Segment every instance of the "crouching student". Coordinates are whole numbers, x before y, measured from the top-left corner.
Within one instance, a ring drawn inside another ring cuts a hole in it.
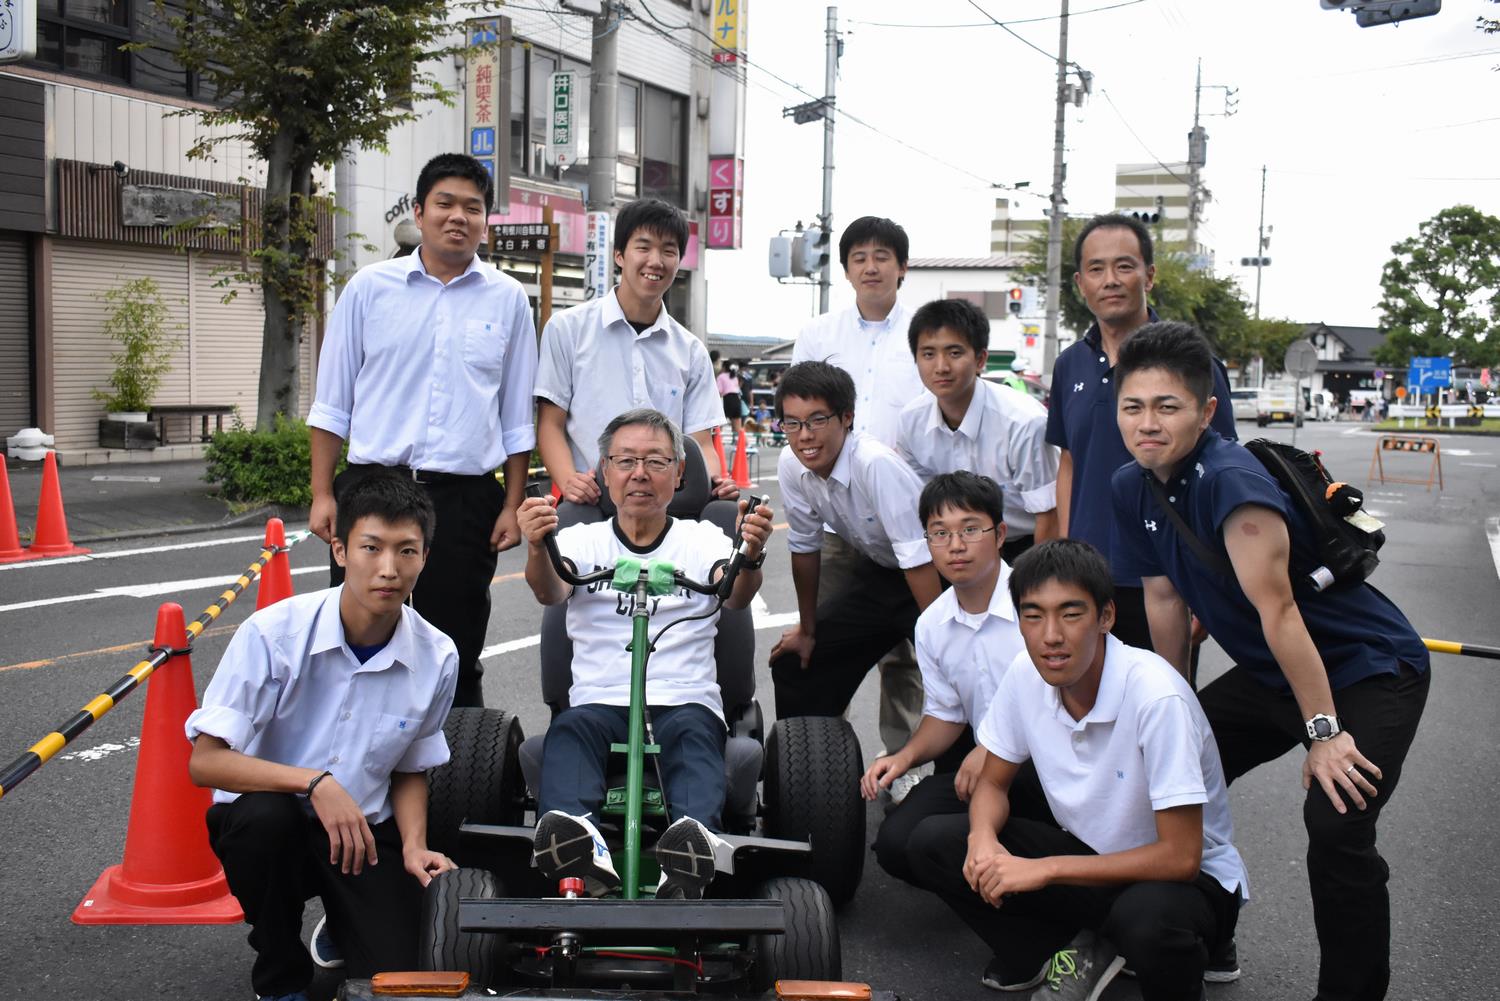
[[[999,990],[1035,990],[1035,999],[1096,999],[1123,965],[1133,968],[1145,1001],[1197,1001],[1208,955],[1232,936],[1247,885],[1243,863],[1233,845],[1227,792],[1212,733],[1190,687],[1170,665],[1149,651],[1129,647],[1108,634],[1114,619],[1110,568],[1095,548],[1077,540],[1053,540],[1020,557],[1008,582],[1027,650],[1006,673],[979,728],[978,741],[989,752],[971,798],[967,842],[948,842],[913,860],[919,878],[933,886],[994,952],[981,981]],[[1015,815],[1009,793],[1025,762],[1033,763],[1056,824]]]
[[[869,669],[896,645],[911,640],[916,618],[942,591],[918,518],[921,484],[914,472],[892,449],[867,434],[854,430],[855,383],[846,371],[824,362],[807,360],[784,371],[775,398],[777,417],[788,441],[778,461],[777,474],[786,515],[799,623],[783,634],[770,653],[777,717],[842,715]],[[852,583],[820,603],[819,592],[825,524],[857,554]]]
[[[1386,996],[1390,975],[1390,868],[1377,850],[1377,821],[1397,785],[1425,706],[1430,682],[1428,651],[1404,614],[1369,583],[1319,592],[1307,582],[1308,571],[1319,566],[1316,527],[1249,450],[1222,438],[1211,426],[1216,409],[1212,359],[1202,335],[1186,324],[1156,322],[1142,329],[1122,346],[1116,366],[1119,428],[1135,460],[1113,474],[1116,570],[1141,576],[1153,646],[1185,670],[1189,611],[1198,617],[1236,665],[1199,694],[1213,728],[1229,782],[1301,744],[1303,748],[1301,817],[1308,833],[1307,868],[1320,956],[1317,997],[1323,1001],[1379,1001]]]
[[[913,737],[895,753],[875,758],[861,780],[861,792],[868,801],[912,769],[935,761],[935,773],[921,780],[882,823],[874,845],[877,861],[891,875],[915,884],[909,856],[922,853],[933,841],[956,837],[961,841],[968,828],[968,802],[984,762],[985,750],[974,743],[972,729],[983,717],[1007,668],[1025,648],[1007,587],[1011,571],[1001,554],[1007,536],[1001,489],[988,477],[962,471],[936,475],[921,492],[919,514],[935,568],[951,585],[918,617],[914,643],[924,688],[923,714]]]
[[[339,499],[332,551],[346,578],[339,587],[289,598],[253,614],[234,634],[198,709],[186,720],[192,780],[216,790],[207,817],[210,842],[251,927],[252,986],[260,997],[304,1001],[314,961],[300,939],[304,902],[319,895],[326,911],[326,932],[351,977],[368,977],[378,970],[415,968],[422,887],[455,864],[426,846],[428,790],[425,772],[450,758],[442,727],[456,687],[458,660],[454,642],[405,605],[425,562],[434,528],[433,503],[412,480],[379,471],[356,482]]]

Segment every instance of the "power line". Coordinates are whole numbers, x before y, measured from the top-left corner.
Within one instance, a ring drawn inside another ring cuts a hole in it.
[[[992,24],[1001,28],[1013,37],[1055,63],[1058,57],[1028,40],[1008,26],[1008,24],[997,19],[982,7],[974,0],[968,0],[969,4],[980,13],[989,19]]]
[[[1008,20],[1004,22],[999,22],[993,19],[983,22],[957,24],[953,23],[930,24],[920,23],[899,23],[864,21],[851,18],[848,23],[875,27],[898,28],[933,29],[966,28],[1002,26],[1035,23],[1057,20],[1060,15],[1048,15],[1040,17]],[[1122,2],[1070,13],[1070,17],[1074,17],[1126,7],[1146,2],[1146,0],[1125,0]]]
[[[1167,171],[1167,173],[1179,182],[1185,184],[1190,183],[1163,162],[1149,147],[1130,124],[1118,107],[1113,101],[1107,90],[1101,88],[1100,93],[1125,127],[1158,166]]]

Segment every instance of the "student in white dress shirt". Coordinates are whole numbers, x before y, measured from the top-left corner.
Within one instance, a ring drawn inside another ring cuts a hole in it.
[[[1125,963],[1134,970],[1144,1001],[1199,999],[1208,955],[1231,938],[1248,887],[1244,864],[1234,846],[1226,786],[1214,736],[1190,686],[1156,654],[1127,646],[1108,634],[1113,620],[1112,579],[1104,556],[1085,542],[1062,538],[1039,545],[1018,559],[1008,584],[1027,647],[1003,678],[977,734],[988,754],[971,798],[968,843],[955,839],[912,861],[917,870],[994,952],[981,981],[1002,991],[1039,988],[1033,998],[1096,998]],[[1007,794],[1022,764],[1033,762],[1056,823],[1016,816]]]
[[[792,362],[825,361],[849,372],[855,387],[853,431],[866,433],[891,448],[896,446],[897,420],[902,407],[921,393],[922,385],[905,340],[911,313],[897,295],[907,271],[910,241],[903,227],[888,218],[867,215],[853,220],[839,236],[839,261],[856,296],[853,307],[820,315],[802,328],[793,347]],[[920,673],[910,643],[902,643],[881,659],[879,729],[885,749],[893,751],[908,740],[920,721],[922,698]],[[823,546],[819,600],[830,601],[863,578],[867,569],[856,548],[830,530]],[[918,776],[914,774],[899,781],[891,794],[898,801]]]
[[[679,209],[660,199],[640,199],[624,207],[615,221],[614,262],[620,269],[620,282],[608,295],[554,314],[543,329],[536,383],[538,447],[551,481],[560,489],[563,502],[597,506],[603,497],[596,441],[607,424],[626,410],[648,407],[666,414],[704,451],[715,497],[732,498],[739,494],[711,446],[711,431],[722,423],[725,412],[706,345],[668,314],[663,298],[675,279],[689,236],[688,221]]]
[[[852,431],[854,384],[847,372],[827,363],[812,361],[791,366],[782,374],[774,404],[788,443],[778,461],[778,477],[786,518],[800,623],[782,635],[770,654],[778,718],[804,715],[841,716],[869,668],[896,644],[910,641],[918,614],[936,599],[942,586],[931,560],[918,516],[921,482],[895,452],[870,436]],[[862,558],[858,582],[830,596],[819,591],[826,524]]]
[[[552,720],[546,734],[537,809],[535,861],[548,880],[578,874],[595,895],[619,884],[610,854],[593,822],[605,798],[607,760],[612,743],[624,743],[628,735],[631,665],[626,597],[602,584],[579,590],[559,579],[544,546],[559,521],[550,498],[529,498],[521,509],[521,525],[529,545],[525,578],[542,605],[567,604],[567,631],[574,644],[569,706]],[[652,599],[653,635],[669,622],[702,613],[659,635],[646,670],[646,693],[671,824],[652,849],[663,868],[657,896],[699,897],[714,871],[713,849],[726,791],[724,752],[726,729],[713,652],[719,618],[713,598],[685,590]],[[582,573],[613,566],[623,556],[665,560],[696,581],[717,580],[731,551],[731,540],[712,522],[672,518],[666,510],[683,474],[685,440],[674,422],[661,412],[643,408],[620,414],[604,428],[597,443],[616,514],[608,521],[573,525],[557,533],[558,551]],[[740,519],[747,556],[724,607],[746,608],[760,586],[764,547],[771,531],[770,508],[763,505]]]
[[[932,840],[966,835],[968,802],[986,753],[974,743],[973,730],[984,716],[1001,678],[1024,645],[1007,587],[1011,570],[1000,555],[1007,535],[1001,489],[987,477],[962,471],[937,475],[922,490],[919,513],[935,568],[951,585],[921,614],[916,625],[915,644],[924,686],[923,716],[915,734],[897,753],[876,758],[861,779],[861,792],[868,801],[916,766],[934,761],[936,773],[921,780],[882,823],[873,848],[884,870],[911,884],[916,882],[909,858]],[[1025,815],[1034,816],[1046,807],[1030,769],[1028,788],[1033,794]]]
[[[523,497],[529,457],[536,440],[531,406],[537,351],[531,307],[520,283],[476,257],[493,197],[491,176],[477,160],[460,154],[441,154],[427,163],[418,178],[415,215],[423,243],[412,255],[370,264],[355,274],[338,299],[329,322],[319,362],[316,395],[307,420],[311,430],[311,531],[331,544],[338,499],[357,479],[383,468],[392,468],[422,484],[434,504],[439,528],[431,543],[429,566],[412,598],[418,613],[453,639],[460,655],[460,676],[455,705],[483,705],[479,656],[485,640],[497,553],[520,543],[516,514]],[[348,469],[334,477],[341,446],[348,440]],[[336,562],[331,567],[332,585],[344,579]],[[492,474],[503,466],[504,489]]]
[[[430,500],[411,480],[385,472],[362,478],[341,497],[333,550],[347,577],[341,587],[292,597],[255,613],[236,631],[185,732],[194,745],[189,767],[193,782],[216,790],[207,815],[210,842],[251,927],[252,985],[259,996],[304,1001],[314,962],[300,940],[304,901],[320,895],[327,914],[326,926],[352,977],[367,977],[379,970],[415,968],[422,886],[454,863],[426,846],[428,790],[425,772],[450,758],[442,729],[454,692],[459,663],[453,642],[404,604],[423,568],[435,520]]]
[[[914,313],[907,339],[926,390],[900,412],[896,448],[925,482],[938,474],[964,469],[986,476],[998,483],[1004,495],[1007,538],[1003,557],[1010,564],[1034,543],[1057,537],[1056,496],[1058,449],[1045,441],[1047,410],[1029,395],[982,379],[988,354],[990,323],[983,311],[965,299],[929,301]]]

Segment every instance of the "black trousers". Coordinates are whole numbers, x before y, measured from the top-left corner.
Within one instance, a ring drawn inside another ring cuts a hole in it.
[[[785,654],[771,662],[777,717],[842,715],[867,672],[900,641],[911,640],[919,611],[902,572],[866,560],[857,584],[818,606],[814,649],[805,670],[797,654]]]
[[[491,605],[490,591],[497,564],[497,554],[490,549],[489,539],[504,504],[505,491],[492,475],[448,478],[421,484],[434,504],[436,525],[427,561],[412,595],[412,605],[421,616],[453,640],[459,656],[459,672],[454,701],[455,706],[483,706],[482,667],[478,660],[485,641]],[[334,479],[335,499],[361,478],[385,467],[362,465],[349,467]],[[330,556],[330,586],[341,584],[345,574]]]
[[[314,895],[322,897],[327,915],[327,928],[346,961],[345,976],[364,979],[379,971],[415,969],[422,888],[403,867],[400,835],[393,818],[372,827],[379,863],[347,876],[329,862],[329,842],[322,824],[306,808],[304,799],[287,793],[245,793],[232,803],[211,805],[206,817],[211,847],[221,861],[230,888],[241,905],[251,929],[248,940],[257,955],[252,968],[252,986],[259,996],[276,996],[306,989],[314,973],[311,958],[301,939],[303,903]]]
[[[951,748],[936,764],[935,773],[919,782],[883,820],[873,846],[877,861],[888,874],[923,889],[937,889],[923,884],[916,875],[913,858],[942,851],[935,846],[945,842],[965,845],[969,829],[968,802],[959,799],[954,787],[957,769],[962,761],[962,753],[953,761]],[[1023,764],[1012,784],[1009,796],[1012,817],[1022,817],[1054,823],[1034,765],[1028,762]],[[963,753],[974,746],[970,739]],[[962,737],[954,748],[964,746]]]
[[[1379,792],[1362,812],[1349,803],[1347,812],[1339,815],[1317,782],[1305,793],[1302,818],[1308,834],[1307,869],[1320,952],[1318,998],[1322,1001],[1379,1001],[1386,996],[1390,974],[1390,934],[1389,867],[1376,848],[1377,820],[1395,791],[1430,690],[1430,674],[1402,665],[1400,674],[1371,677],[1334,693],[1339,716],[1362,753],[1383,771],[1381,780],[1370,779]],[[1226,778],[1230,782],[1262,763],[1277,758],[1298,745],[1309,745],[1301,712],[1291,693],[1279,693],[1257,682],[1245,668],[1235,667],[1200,692],[1200,701],[1215,735]]]
[[[1149,624],[1144,602],[1144,588],[1117,585],[1115,589],[1116,621],[1110,632],[1125,645],[1155,651],[1149,631]],[[1189,682],[1196,690],[1201,645],[1193,644],[1190,649]]]
[[[1238,898],[1204,873],[1189,882],[1144,882],[1116,887],[1049,886],[1043,890],[1006,897],[1001,908],[991,906],[969,887],[961,871],[967,852],[966,836],[932,841],[911,860],[918,881],[941,896],[992,950],[1006,983],[1027,981],[1083,928],[1094,929],[1108,938],[1136,974],[1144,1001],[1199,1001],[1203,970],[1211,950],[1232,936],[1238,915]],[[1082,841],[1046,822],[1013,816],[998,837],[1011,854],[1029,858],[1095,854]]]
[[[1007,564],[1014,565],[1015,560],[1034,545],[1034,534],[1028,533],[1014,536],[1008,535],[1002,546],[1002,557]]]

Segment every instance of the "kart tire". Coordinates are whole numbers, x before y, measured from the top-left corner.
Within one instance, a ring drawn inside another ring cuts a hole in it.
[[[509,981],[508,970],[503,961],[506,942],[503,935],[461,931],[459,925],[459,901],[464,898],[497,898],[504,896],[498,880],[489,870],[460,868],[436,875],[424,891],[418,946],[418,967],[425,971],[459,971],[468,973],[476,987],[499,986]]]
[[[781,871],[820,882],[836,905],[842,905],[854,896],[862,875],[866,851],[865,838],[866,806],[858,790],[863,768],[859,741],[849,723],[839,717],[794,717],[776,721],[767,744],[764,783],[766,833],[771,837],[810,842],[812,851]]]
[[[465,822],[517,826],[524,821],[526,788],[520,767],[519,747],[524,737],[519,719],[501,710],[472,707],[455,707],[449,712],[443,728],[450,751],[450,761],[428,772],[429,796],[428,847],[456,858],[459,853],[459,826]]]
[[[752,943],[756,958],[751,970],[752,988],[763,991],[770,990],[777,980],[842,980],[840,940],[832,902],[826,890],[815,881],[794,877],[777,877],[762,883],[755,892],[756,899],[783,900],[786,926],[785,934],[754,935]]]

